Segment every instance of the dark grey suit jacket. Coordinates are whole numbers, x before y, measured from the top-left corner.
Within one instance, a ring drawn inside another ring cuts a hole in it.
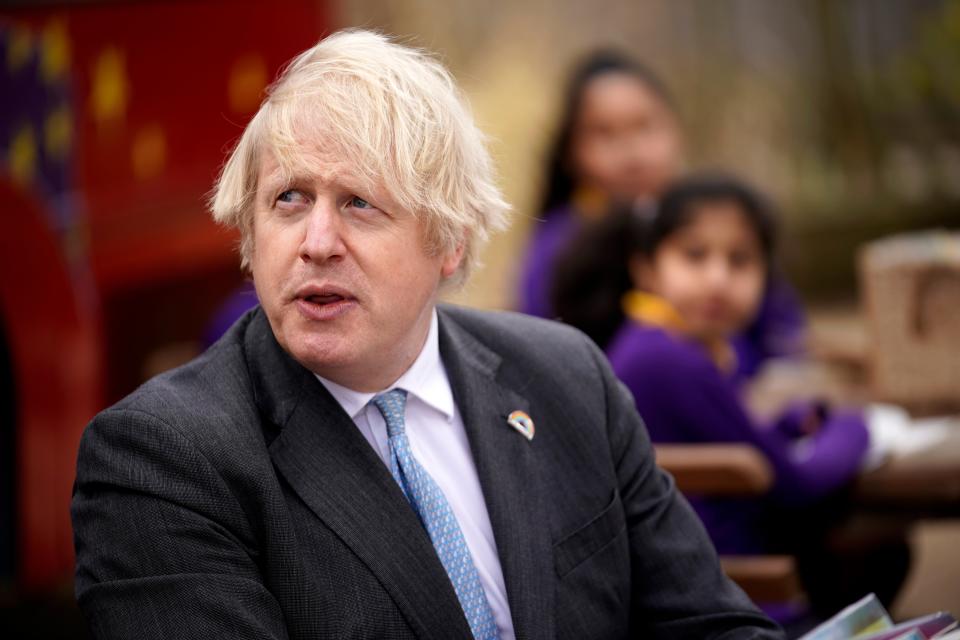
[[[154,379],[92,421],[82,439],[72,510],[77,557],[76,596],[97,638],[470,638],[469,630],[453,590],[423,528],[387,469],[350,419],[317,379],[279,347],[260,308],[245,315],[220,341],[195,361]],[[780,633],[721,572],[716,555],[696,516],[655,463],[651,446],[628,392],[615,380],[602,355],[582,334],[557,324],[520,316],[440,307],[440,349],[467,432],[490,515],[518,638],[780,638]],[[520,408],[535,420],[537,434],[530,442],[507,425],[506,415]]]

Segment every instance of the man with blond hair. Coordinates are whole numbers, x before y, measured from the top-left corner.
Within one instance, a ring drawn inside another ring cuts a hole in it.
[[[344,31],[326,38],[294,60],[274,84],[223,168],[212,201],[213,216],[240,230],[242,266],[251,273],[260,303],[196,361],[155,378],[92,421],[82,439],[72,511],[77,551],[76,593],[95,636],[101,638],[706,638],[778,638],[780,633],[721,572],[715,552],[692,511],[655,463],[651,445],[630,396],[614,378],[603,356],[583,335],[557,324],[511,314],[482,312],[436,304],[440,293],[465,281],[488,234],[505,226],[507,214],[483,140],[448,72],[429,56],[370,32]]]

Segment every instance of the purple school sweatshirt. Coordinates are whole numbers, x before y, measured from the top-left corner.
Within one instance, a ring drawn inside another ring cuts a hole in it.
[[[572,207],[564,206],[546,213],[541,220],[535,222],[525,255],[521,272],[518,310],[524,313],[544,318],[553,318],[555,314],[552,308],[550,297],[554,271],[554,263],[568,245],[576,236],[582,226],[581,220]]]
[[[735,381],[722,374],[699,345],[661,329],[627,321],[606,349],[614,371],[634,395],[637,408],[654,442],[667,443],[748,443],[758,448],[770,462],[775,475],[774,487],[766,499],[785,507],[809,504],[843,487],[857,474],[868,446],[868,434],[862,416],[856,412],[836,412],[827,417],[815,435],[802,438],[800,422],[813,405],[796,404],[768,426],[755,424],[744,408]],[[694,497],[691,501],[701,517],[720,553],[757,553],[766,551],[768,546],[760,526],[764,499],[711,499]]]

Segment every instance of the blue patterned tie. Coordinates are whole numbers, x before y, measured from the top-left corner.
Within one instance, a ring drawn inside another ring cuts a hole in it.
[[[412,454],[404,423],[406,391],[395,389],[374,397],[372,402],[384,417],[388,430],[390,454],[390,471],[420,518],[450,579],[475,639],[480,640],[497,639],[498,633],[492,610],[487,600],[476,568],[455,515],[440,488]]]

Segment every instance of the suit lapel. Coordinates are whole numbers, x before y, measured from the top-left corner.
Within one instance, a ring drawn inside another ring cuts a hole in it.
[[[554,638],[553,598],[555,577],[549,521],[537,465],[537,437],[529,441],[507,424],[507,417],[514,409],[529,412],[529,404],[525,398],[498,380],[501,358],[463,328],[440,307],[440,350],[457,405],[462,415],[483,491],[497,546],[517,639]]]
[[[278,471],[313,512],[359,557],[382,583],[417,634],[424,638],[470,638],[470,631],[452,587],[427,534],[390,474],[351,420],[315,377],[286,354],[276,341],[262,310],[253,315],[245,343],[257,403],[266,419],[280,430],[268,448]]]

